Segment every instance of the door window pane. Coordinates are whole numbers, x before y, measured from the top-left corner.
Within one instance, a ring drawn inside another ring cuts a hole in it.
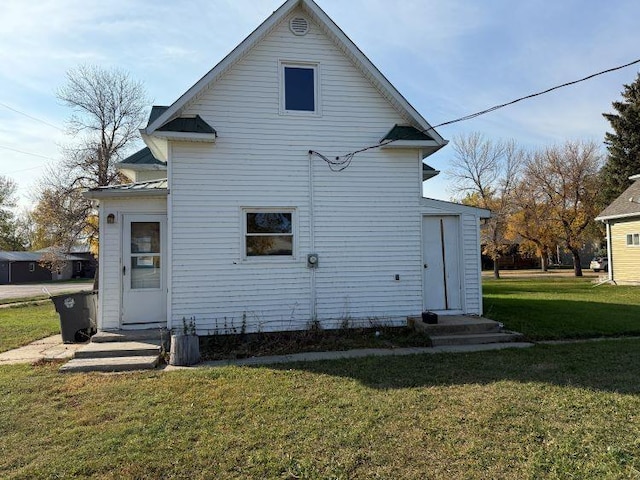
[[[161,282],[160,270],[161,264],[161,259],[159,255],[155,255],[153,256],[133,256],[131,259],[131,289],[141,289],[160,288]]]
[[[161,265],[160,222],[131,222],[131,250],[130,273],[131,289],[156,289],[161,287]]]
[[[160,226],[159,222],[131,222],[131,253],[156,253],[160,252]]]

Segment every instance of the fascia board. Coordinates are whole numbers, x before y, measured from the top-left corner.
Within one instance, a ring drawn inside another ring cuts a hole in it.
[[[92,199],[118,198],[137,197],[157,197],[161,198],[167,196],[168,189],[150,189],[148,190],[98,190],[94,191],[90,190],[82,193],[85,198]]]
[[[154,137],[170,140],[177,140],[197,142],[215,143],[217,137],[216,134],[210,133],[203,133],[181,132],[175,132],[155,131],[153,134]]]
[[[463,213],[472,214],[482,218],[491,218],[491,210],[461,204],[457,203],[434,199],[426,197],[421,198],[421,205],[425,207],[437,208],[442,210],[457,213]]]
[[[604,222],[609,220],[622,219],[637,217],[640,219],[640,212],[634,212],[636,213],[632,213],[616,215],[601,216],[595,217],[595,220]]]

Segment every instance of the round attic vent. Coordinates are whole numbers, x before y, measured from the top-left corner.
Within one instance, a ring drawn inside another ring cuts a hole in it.
[[[309,23],[306,18],[302,17],[295,17],[290,20],[290,29],[294,35],[301,36],[306,35],[309,30]]]

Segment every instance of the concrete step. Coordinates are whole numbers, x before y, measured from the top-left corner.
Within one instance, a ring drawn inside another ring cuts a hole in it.
[[[89,343],[75,352],[74,358],[78,359],[97,358],[132,357],[135,356],[148,356],[159,355],[161,352],[161,347],[159,339],[154,341],[138,342],[117,342]]]
[[[486,333],[443,335],[431,335],[430,338],[433,346],[472,345],[495,343],[500,343],[515,342],[522,339],[522,334],[513,332],[504,332],[502,333]]]
[[[446,316],[442,315],[438,317],[438,324],[427,324],[422,321],[421,317],[412,317],[408,318],[409,324],[413,324],[416,331],[422,332],[430,336],[435,335],[475,334],[490,333],[499,333],[501,329],[500,324],[495,321],[479,317],[451,316]]]
[[[142,342],[155,340],[168,342],[169,332],[165,329],[153,329],[149,330],[128,330],[106,331],[98,331],[91,339],[91,343],[131,342]]]
[[[159,355],[154,355],[150,356],[137,356],[110,358],[83,358],[73,359],[60,367],[59,371],[68,373],[73,372],[118,372],[153,369],[158,365],[159,359]]]

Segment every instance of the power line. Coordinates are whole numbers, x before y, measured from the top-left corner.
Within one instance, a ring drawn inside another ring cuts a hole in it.
[[[58,126],[46,121],[33,116],[21,111],[14,108],[1,102],[0,101],[0,106],[4,107],[14,112],[22,115],[33,120],[49,126],[58,130],[62,132],[64,132],[64,130]]]
[[[436,128],[472,119],[506,107],[522,101],[546,94],[559,89],[586,81],[601,75],[619,70],[640,63],[640,58],[631,62],[601,71],[576,80],[564,83],[535,93],[520,97],[514,100],[504,103],[461,117],[432,126],[418,132],[426,134]],[[317,152],[310,150],[309,154],[315,155],[319,157],[327,163],[332,171],[341,171],[347,168],[351,163],[355,155],[370,150],[379,148],[388,145],[397,141],[409,138],[409,133],[394,139],[389,139],[374,145],[371,145],[340,156],[336,156],[334,161]]]
[[[5,146],[0,144],[0,148],[31,156],[38,157],[49,160],[51,160],[56,161],[53,158],[38,154],[34,153],[28,152],[10,147]]]

